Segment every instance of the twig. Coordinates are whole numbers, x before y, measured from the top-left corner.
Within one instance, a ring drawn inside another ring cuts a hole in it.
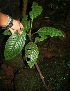
[[[43,83],[45,88],[46,88],[47,91],[50,91],[46,85],[44,78],[38,65],[36,61],[35,65],[38,71]]]

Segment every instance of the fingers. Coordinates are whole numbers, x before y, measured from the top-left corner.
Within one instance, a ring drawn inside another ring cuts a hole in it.
[[[12,34],[16,31],[20,34],[22,34],[22,32],[19,28],[19,30],[14,30],[16,29],[9,28],[9,29]]]
[[[10,31],[13,35],[14,31],[12,28],[9,28]]]
[[[19,34],[22,34],[22,31],[21,30],[17,30]]]
[[[20,22],[20,28],[23,28],[23,26]]]
[[[10,28],[9,29],[12,34],[16,31],[20,34],[22,34],[21,28],[23,28],[23,25],[22,24],[17,22],[18,23],[14,23],[14,25]]]

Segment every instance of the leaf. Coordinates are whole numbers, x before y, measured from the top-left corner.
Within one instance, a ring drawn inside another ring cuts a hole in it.
[[[22,49],[24,47],[26,38],[26,33],[24,32],[21,34],[19,34],[16,32],[10,36],[6,43],[4,52],[4,56],[6,60],[9,60],[16,56]]]
[[[26,45],[25,50],[25,56],[31,60],[28,61],[27,59],[27,62],[30,67],[31,68],[32,68],[37,60],[38,56],[39,53],[38,48],[36,44],[32,42],[30,42]]]
[[[35,38],[35,42],[34,43],[40,42],[47,38],[47,36],[40,36],[42,37],[37,37]]]
[[[40,42],[40,38],[38,36],[37,38],[36,36],[34,44],[35,43]]]
[[[11,35],[11,32],[8,30],[6,30],[2,33],[5,35]]]
[[[21,31],[24,33],[26,33],[26,29],[25,28],[21,28]]]
[[[42,6],[37,6],[39,5],[35,2],[33,2],[32,7],[32,11],[29,12],[30,17],[32,20],[42,13],[42,9],[43,11]]]
[[[27,32],[30,28],[30,21],[28,21],[28,16],[27,15],[22,18],[22,22],[21,22],[26,30]]]
[[[40,36],[47,36],[48,35],[52,37],[57,36],[63,36],[64,38],[64,36],[61,31],[55,28],[49,27],[44,27],[40,28],[37,32],[39,35]]]
[[[65,63],[70,67],[70,60]]]

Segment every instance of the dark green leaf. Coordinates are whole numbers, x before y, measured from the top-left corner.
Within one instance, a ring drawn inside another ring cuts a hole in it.
[[[63,36],[64,38],[64,36],[61,31],[55,28],[49,27],[43,27],[41,28],[37,31],[40,37],[41,36],[47,36],[48,35],[52,37],[57,36]]]
[[[5,35],[11,35],[11,32],[8,30],[6,30],[2,33]]]
[[[22,18],[22,23],[24,27],[26,30],[27,32],[30,28],[30,21],[28,21],[28,16],[27,15]]]
[[[42,37],[37,37],[35,38],[35,42],[34,43],[40,42],[47,38],[47,36],[40,36]]]
[[[40,38],[38,36],[37,38],[36,36],[34,44],[35,43],[40,42]]]
[[[32,42],[30,42],[26,45],[25,50],[25,56],[31,60],[28,61],[27,59],[27,62],[30,67],[31,68],[32,68],[37,60],[38,56],[39,53],[38,48],[36,44]]]
[[[42,10],[42,6],[37,6],[39,5],[35,2],[33,2],[32,7],[32,12],[31,10],[29,14],[30,16],[30,17],[32,20],[38,16],[39,15],[40,15],[43,9]]]
[[[21,34],[19,34],[16,32],[10,36],[6,43],[4,52],[4,56],[6,60],[9,60],[16,56],[22,49],[24,47],[26,38],[26,33],[24,32]]]

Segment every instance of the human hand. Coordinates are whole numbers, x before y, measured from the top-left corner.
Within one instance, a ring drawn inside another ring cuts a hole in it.
[[[21,28],[23,28],[23,26],[20,22],[20,21],[13,19],[13,26],[10,28],[9,29],[12,34],[16,31],[20,34],[22,34]]]
[[[23,29],[23,26],[20,22],[20,21],[13,19],[13,20],[12,24],[13,23],[12,27],[9,28],[8,31],[9,29],[12,34],[16,31],[20,34],[22,33],[21,30],[22,27]],[[4,28],[7,26],[8,22],[9,16],[0,12],[0,25],[3,29]]]

